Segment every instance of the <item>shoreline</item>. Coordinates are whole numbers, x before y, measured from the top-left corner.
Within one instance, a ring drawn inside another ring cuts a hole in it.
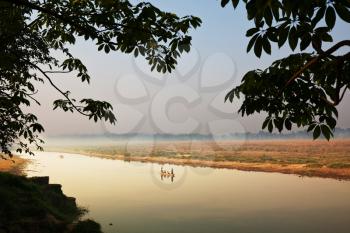
[[[30,161],[30,160],[23,158],[20,157],[16,155],[15,155],[11,158],[9,158],[5,160],[4,159],[0,159],[0,172],[7,172],[16,175],[25,175],[25,168]]]
[[[179,165],[180,166],[205,167],[217,169],[232,169],[244,171],[265,172],[270,172],[286,174],[291,174],[308,177],[332,178],[333,179],[350,180],[350,139],[339,139],[328,141],[320,140],[316,141],[300,139],[298,140],[271,140],[247,141],[243,144],[239,141],[198,141],[194,142],[186,141],[162,141],[155,144],[142,142],[134,144],[130,147],[126,147],[125,142],[117,142],[112,144],[85,146],[47,146],[46,151],[77,154],[98,158],[118,160],[129,162],[136,162]],[[21,162],[13,169],[17,172],[21,170]],[[22,170],[26,164],[23,162]]]
[[[118,155],[109,155],[70,150],[64,150],[58,151],[48,150],[48,152],[67,153],[103,159],[117,160],[127,162],[155,163],[158,164],[169,164],[182,166],[200,167],[218,169],[228,169],[251,172],[258,172],[277,173],[310,177],[327,178],[341,180],[350,180],[350,168],[330,168],[326,167],[314,168],[307,167],[307,164],[284,164],[262,163],[248,163],[225,161],[213,161],[193,159],[172,158],[158,157],[154,157],[150,156],[146,157]]]
[[[63,193],[61,184],[51,184],[49,176],[35,177],[27,177],[25,168],[32,161],[15,155],[11,158],[6,159],[0,159],[0,196],[5,197],[1,199],[8,212],[1,212],[5,209],[0,209],[0,215],[5,217],[0,223],[0,232],[6,232],[13,229],[16,232],[41,232],[60,233],[81,232],[81,229],[90,229],[91,232],[102,233],[100,224],[90,219],[81,219],[87,212],[86,208],[77,205],[75,198],[67,196]],[[23,199],[23,193],[27,195]]]

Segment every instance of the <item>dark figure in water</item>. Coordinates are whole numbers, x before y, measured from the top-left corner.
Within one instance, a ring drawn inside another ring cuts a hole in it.
[[[172,167],[170,175],[171,179],[171,182],[175,181],[174,180],[174,175],[175,177],[174,172]]]
[[[166,178],[170,178],[172,182],[173,182],[175,175],[173,169],[171,169],[171,172],[164,170],[163,171],[163,167],[161,167],[161,173],[160,171],[161,179],[162,181],[164,177]]]

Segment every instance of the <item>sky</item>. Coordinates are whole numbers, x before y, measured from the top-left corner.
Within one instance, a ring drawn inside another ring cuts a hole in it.
[[[181,58],[175,72],[165,75],[150,71],[143,58],[137,58],[118,52],[107,54],[98,51],[94,43],[79,39],[71,49],[73,55],[80,58],[87,67],[92,78],[90,85],[80,82],[79,78],[64,74],[53,75],[54,82],[63,90],[70,90],[75,98],[94,98],[108,101],[113,105],[117,120],[116,126],[101,122],[95,123],[78,114],[65,113],[59,110],[52,111],[52,101],[61,97],[52,87],[47,84],[39,86],[38,98],[41,102],[41,106],[33,105],[30,110],[36,114],[45,128],[45,134],[49,136],[54,135],[101,134],[115,133],[119,134],[130,133],[170,133],[174,134],[185,133],[226,134],[240,132],[258,132],[264,119],[265,114],[243,117],[236,113],[242,101],[236,100],[232,103],[224,103],[224,97],[228,91],[240,83],[242,77],[247,71],[258,68],[263,69],[269,66],[274,60],[285,57],[292,52],[286,47],[279,49],[275,46],[272,47],[272,55],[263,54],[259,60],[253,53],[246,53],[246,47],[249,40],[245,36],[245,31],[252,27],[252,23],[247,20],[246,13],[242,2],[235,11],[230,5],[225,8],[221,8],[219,0],[165,0],[152,0],[151,3],[163,10],[173,12],[180,16],[193,15],[200,17],[203,22],[200,28],[190,33],[193,38],[191,52]],[[338,108],[339,112],[338,127],[350,128],[350,111],[348,107],[350,97],[348,93]],[[350,37],[349,25],[338,19],[333,32],[335,42]]]

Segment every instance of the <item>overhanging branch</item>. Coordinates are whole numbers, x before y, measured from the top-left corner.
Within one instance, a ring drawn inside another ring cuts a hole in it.
[[[308,62],[295,73],[286,83],[284,88],[286,88],[292,82],[296,79],[303,73],[311,66],[316,63],[321,59],[330,55],[336,51],[340,48],[344,46],[350,46],[350,40],[344,40],[339,42],[321,54],[318,55]],[[349,56],[347,54],[346,55],[335,58],[337,59],[341,59],[345,56]]]
[[[69,102],[76,111],[81,114],[85,116],[90,116],[92,115],[87,114],[80,110],[78,106],[75,105],[73,101],[69,98],[67,94],[65,93],[59,88],[55,85],[51,79],[46,73],[45,71],[44,71],[39,67],[35,64],[29,61],[25,61],[27,62],[36,69],[40,71],[54,88],[64,96]]]

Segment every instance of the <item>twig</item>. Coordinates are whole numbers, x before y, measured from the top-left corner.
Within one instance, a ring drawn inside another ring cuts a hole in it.
[[[33,97],[29,94],[26,94],[29,98],[36,102],[39,106],[41,105],[40,102]]]
[[[344,90],[343,91],[343,92],[338,102],[341,102],[344,97],[346,92],[349,87],[349,85],[346,85]]]
[[[39,67],[33,63],[29,61],[26,61],[30,64],[35,68],[41,72],[53,87],[65,97],[73,107],[76,111],[83,115],[88,116],[92,116],[90,115],[85,113],[80,110],[73,102],[68,96],[66,93],[65,93],[59,88],[55,85],[51,79],[46,73],[45,71],[44,71]]]
[[[43,71],[46,73],[54,73],[52,74],[59,73],[64,73],[62,74],[66,73],[70,73],[72,71]]]

